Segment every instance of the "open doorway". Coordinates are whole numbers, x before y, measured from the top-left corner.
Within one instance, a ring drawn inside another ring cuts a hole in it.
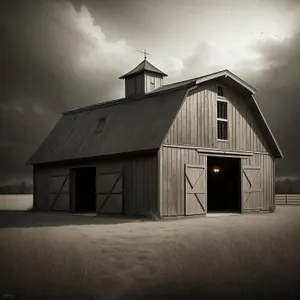
[[[208,213],[223,213],[221,212],[230,213],[241,213],[241,187],[240,164],[240,159],[238,158],[217,157],[209,156],[207,160],[207,174],[208,186],[207,193],[207,209]]]
[[[95,184],[96,168],[94,167],[89,167],[87,168],[82,168],[74,169],[74,182],[75,184],[73,188],[74,193],[72,198],[73,204],[73,212],[80,213],[96,213],[96,182]]]

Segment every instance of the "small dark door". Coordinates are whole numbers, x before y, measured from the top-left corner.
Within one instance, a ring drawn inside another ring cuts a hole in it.
[[[122,171],[118,170],[119,171],[114,171],[106,173],[97,172],[96,177],[96,208],[97,214],[123,214],[123,192],[122,175]]]

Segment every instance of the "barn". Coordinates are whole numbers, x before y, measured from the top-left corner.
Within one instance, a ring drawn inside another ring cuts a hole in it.
[[[138,66],[120,78],[125,81],[125,97],[64,112],[57,124],[26,164],[33,165],[34,189],[34,209],[46,211],[63,211],[73,213],[92,213],[98,215],[150,216],[159,218],[175,216],[204,215],[215,212],[232,212],[241,213],[271,211],[275,208],[274,196],[275,159],[284,157],[254,97],[256,90],[250,85],[229,71],[225,70],[199,77],[167,85],[163,85],[163,78],[167,75],[158,69],[145,58]]]

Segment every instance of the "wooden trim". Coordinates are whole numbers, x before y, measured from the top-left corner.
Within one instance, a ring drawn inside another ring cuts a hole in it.
[[[219,155],[227,156],[227,155],[243,157],[248,157],[253,156],[253,153],[243,152],[228,151],[216,150],[201,150],[197,149],[197,152],[202,153],[206,153],[207,155],[211,155],[210,154],[218,156]]]
[[[261,166],[243,166],[243,170],[260,170],[261,168]]]
[[[209,81],[210,80],[225,76],[226,77],[230,77],[230,78],[238,83],[249,91],[253,94],[255,94],[256,90],[251,86],[240,78],[234,74],[228,71],[229,70],[225,70],[223,71],[222,71],[204,76],[201,78],[197,79],[196,84],[198,84]]]
[[[36,195],[37,197],[36,192],[36,168],[37,167],[33,166],[33,203],[32,208],[35,209],[36,209],[37,202]]]
[[[185,167],[188,168],[201,168],[205,169],[207,167],[205,165],[201,165],[189,164],[185,164]]]
[[[162,202],[162,186],[163,186],[161,181],[163,177],[162,176],[162,154],[163,150],[162,148],[158,151],[157,155],[158,173],[157,171],[158,176],[157,181],[158,179],[158,186],[157,184],[158,192],[158,200],[157,207],[158,217],[161,218],[161,214],[162,208],[161,206]]]
[[[249,156],[252,156],[254,154],[266,155],[270,156],[272,154],[268,152],[250,151],[239,150],[229,149],[224,150],[217,148],[205,148],[197,146],[189,145],[181,145],[167,144],[163,144],[162,147],[169,148],[173,148],[188,149],[199,150],[198,152],[206,151],[207,153],[207,150],[217,151],[221,151],[232,152],[249,154]],[[219,140],[222,142],[226,142],[227,141]]]
[[[276,195],[275,180],[275,160],[273,157],[273,179],[272,177],[273,185],[273,208],[275,211],[276,207]]]
[[[252,94],[253,103],[254,101],[255,106],[264,122],[267,129],[270,135],[272,140],[275,145],[276,149],[279,154],[279,157],[277,158],[284,158],[284,156],[274,136],[264,116],[257,102],[256,101],[255,97]]]

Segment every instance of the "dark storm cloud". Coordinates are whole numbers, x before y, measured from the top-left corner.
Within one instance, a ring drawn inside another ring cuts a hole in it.
[[[285,156],[284,160],[278,160],[276,166],[278,175],[283,176],[300,176],[300,162],[298,154],[300,151],[300,140],[299,136],[300,120],[299,116],[300,108],[299,96],[300,92],[300,31],[292,37],[281,43],[269,41],[262,42],[255,46],[257,52],[261,55],[260,59],[262,70],[250,72],[252,67],[246,64],[241,66],[244,77],[254,85],[259,90],[256,97],[263,112]]]
[[[99,102],[123,96],[123,82],[117,79],[124,71],[130,69],[130,60],[131,50],[123,41],[107,42],[106,37],[101,28],[95,25],[92,17],[86,7],[82,6],[77,11],[71,3],[60,1],[22,1],[17,4],[6,1],[5,10],[1,12],[1,43],[3,47],[1,51],[1,82],[0,127],[1,138],[0,149],[0,183],[16,180],[25,176],[31,182],[30,168],[23,166],[27,160],[57,122],[62,111],[91,103]]]
[[[151,56],[151,61],[170,75],[165,82],[181,80],[211,72],[227,66],[218,63],[214,50],[202,39],[193,55],[187,58],[168,56],[170,48],[180,51],[188,47],[194,49],[195,39],[194,29],[182,27],[177,21],[183,10],[190,13],[189,6],[182,6],[182,1],[176,1],[176,7],[170,18],[166,18],[166,14],[172,5],[162,1],[85,1],[86,6],[82,6],[82,1],[65,2],[61,0],[53,1],[27,1],[6,1],[1,3],[3,9],[0,9],[1,43],[0,136],[0,183],[25,179],[31,180],[31,170],[23,165],[57,122],[62,111],[124,96],[124,83],[117,78],[140,62],[141,57],[136,55],[135,48],[150,45],[155,48],[157,53],[162,53],[161,59],[156,55]],[[298,115],[299,109],[297,94],[299,96],[299,49],[300,41],[298,33],[287,42],[279,43],[266,42],[256,45],[255,51],[261,55],[262,70],[252,70],[252,66],[245,61],[241,63],[239,68],[233,70],[258,88],[257,98],[286,157],[284,161],[277,164],[278,175],[290,175],[299,174],[300,166],[297,154],[300,149],[296,126],[300,126]],[[285,1],[285,6],[280,0],[272,2],[280,3],[283,15],[299,9],[299,1]],[[198,6],[200,1],[189,1]],[[125,43],[130,42],[131,47]]]

